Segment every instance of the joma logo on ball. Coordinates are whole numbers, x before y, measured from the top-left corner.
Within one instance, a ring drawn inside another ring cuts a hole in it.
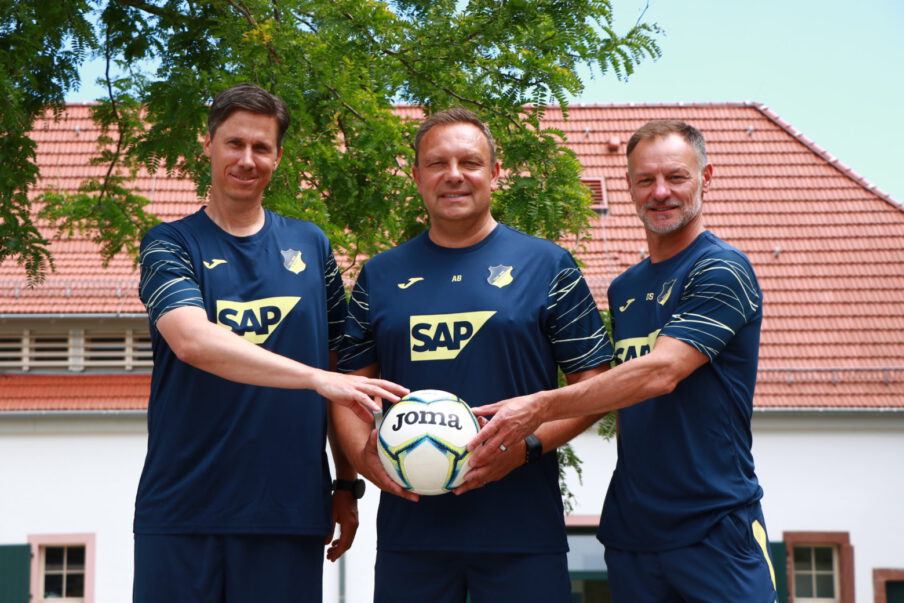
[[[403,425],[413,425],[417,424],[438,425],[458,430],[462,429],[459,416],[455,414],[446,414],[441,412],[424,410],[401,413],[396,415],[396,423],[390,428],[394,431],[399,431]]]

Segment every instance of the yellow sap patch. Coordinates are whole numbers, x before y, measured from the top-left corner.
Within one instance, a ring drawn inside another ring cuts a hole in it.
[[[463,313],[409,316],[411,361],[454,359],[493,315],[497,311],[478,311]]]
[[[615,343],[615,354],[618,364],[622,363],[637,357],[645,355],[652,351],[661,329],[658,329],[644,337],[639,337],[622,339]]]
[[[217,324],[230,330],[255,344],[263,344],[299,301],[301,297],[282,296],[266,298],[245,302],[226,300],[217,300]]]

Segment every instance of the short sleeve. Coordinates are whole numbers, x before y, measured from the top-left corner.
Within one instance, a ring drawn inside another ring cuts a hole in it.
[[[331,249],[328,247],[324,268],[325,289],[326,293],[329,347],[330,350],[338,350],[341,344],[347,312],[347,303],[341,274]]]
[[[151,324],[155,324],[165,313],[177,307],[188,306],[204,308],[201,291],[188,252],[164,225],[152,229],[142,241],[139,258],[140,269],[139,296],[146,307]]]
[[[720,353],[735,334],[761,312],[761,293],[752,268],[746,258],[734,252],[727,251],[699,260],[690,270],[675,312],[660,333],[687,343],[712,360]]]
[[[612,345],[588,286],[573,258],[568,253],[563,253],[558,269],[550,284],[547,295],[547,334],[552,345],[557,363],[565,374],[570,374],[595,368],[611,361],[613,357]]]
[[[356,282],[349,300],[344,332],[339,350],[338,370],[342,372],[350,372],[368,366],[377,362],[376,344],[373,335],[367,287],[366,265],[362,270]]]

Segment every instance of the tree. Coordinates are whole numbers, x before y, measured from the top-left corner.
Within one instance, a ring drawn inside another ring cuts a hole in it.
[[[283,160],[267,192],[266,205],[282,214],[311,220],[323,227],[337,251],[350,258],[365,257],[406,239],[423,228],[426,217],[408,172],[415,121],[395,113],[394,105],[407,102],[429,113],[455,104],[471,109],[487,121],[495,135],[506,175],[493,199],[495,217],[529,233],[551,238],[579,231],[588,221],[589,191],[580,184],[580,164],[564,145],[562,133],[539,126],[547,103],[555,102],[567,109],[567,95],[582,91],[578,66],[588,66],[594,76],[627,77],[644,58],[658,58],[657,27],[639,22],[622,35],[613,30],[610,0],[203,0],[72,0],[65,2],[0,0],[0,88],[3,92],[0,143],[5,170],[0,179],[0,260],[12,256],[38,281],[52,264],[47,241],[34,224],[28,191],[37,178],[34,143],[27,136],[35,119],[46,111],[61,112],[65,93],[77,85],[78,68],[89,55],[107,59],[106,94],[92,114],[107,131],[96,160],[108,167],[105,178],[84,181],[79,191],[57,191],[38,200],[42,216],[64,233],[86,232],[100,245],[106,260],[124,250],[130,253],[155,218],[144,211],[147,201],[128,190],[137,168],[174,170],[192,177],[202,197],[209,186],[208,164],[200,149],[208,103],[219,91],[238,82],[251,81],[283,97],[294,120],[284,143]],[[109,77],[118,69],[125,77]]]

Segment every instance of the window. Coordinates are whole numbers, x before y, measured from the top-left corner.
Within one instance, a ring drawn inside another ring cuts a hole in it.
[[[838,583],[838,562],[834,547],[828,546],[814,546],[800,545],[793,548],[793,570],[794,592],[795,600],[818,601],[837,601]]]
[[[596,538],[599,516],[570,515],[565,517],[569,549],[567,556],[568,569],[571,580],[571,600],[575,603],[608,603],[612,601],[609,589],[607,569],[604,558],[604,548]]]
[[[61,329],[46,329],[34,328],[0,331],[0,371],[15,372],[85,372],[118,370],[122,371],[149,370],[153,364],[150,337],[146,328],[109,327],[105,329],[85,329],[81,328]]]
[[[590,191],[591,195],[591,202],[590,209],[598,215],[606,215],[609,213],[608,200],[608,193],[605,178],[593,178],[591,179],[583,179],[582,182]]]
[[[853,603],[853,548],[850,544],[848,534],[836,532],[785,532],[784,537],[788,558],[787,563],[789,600],[798,603]]]
[[[47,546],[42,548],[43,579],[41,589],[44,598],[59,598],[84,600],[85,572],[85,547],[81,545],[68,545],[66,546]]]
[[[70,535],[32,535],[28,539],[32,549],[31,591],[35,602],[54,601],[80,603],[92,603],[94,599],[94,534],[72,534]]]
[[[875,603],[904,603],[904,569],[873,569],[874,599]]]

